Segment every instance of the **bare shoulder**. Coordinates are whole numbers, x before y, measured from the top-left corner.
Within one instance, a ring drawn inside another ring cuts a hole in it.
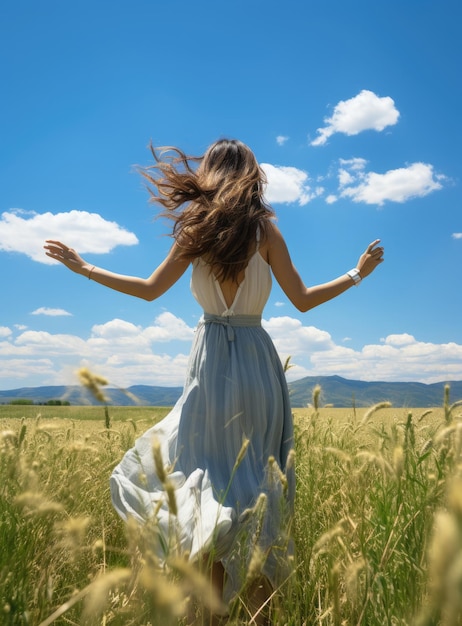
[[[267,235],[268,257],[270,264],[274,261],[280,260],[282,256],[288,255],[288,251],[286,243],[284,238],[282,234],[277,225],[271,222],[268,229]]]
[[[259,245],[259,251],[261,255],[267,263],[270,263],[270,251],[273,246],[278,233],[280,234],[279,231],[273,222],[268,221],[265,228],[265,235],[260,244]]]
[[[281,236],[280,230],[277,226],[274,221],[268,221],[266,231],[267,239],[269,242],[273,241],[276,237]]]
[[[277,244],[279,241],[283,240],[282,234],[277,226],[273,221],[269,221],[266,227],[265,232],[265,238],[262,242],[262,246],[265,245],[270,248]]]

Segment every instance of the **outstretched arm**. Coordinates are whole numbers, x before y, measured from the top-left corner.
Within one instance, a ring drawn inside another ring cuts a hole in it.
[[[278,228],[273,225],[270,234],[268,244],[268,259],[275,277],[284,292],[297,309],[304,312],[338,296],[356,283],[348,274],[344,274],[329,282],[311,287],[306,287],[292,262],[285,242]],[[383,247],[378,246],[380,239],[371,243],[360,257],[356,266],[362,279],[369,275],[383,260]]]
[[[112,289],[118,291],[150,301],[156,299],[168,290],[183,274],[189,265],[189,261],[178,258],[178,248],[175,242],[166,258],[148,278],[144,278],[122,275],[94,266],[85,261],[75,250],[56,240],[47,240],[45,247],[46,255],[62,263],[74,272],[90,278],[96,282]]]

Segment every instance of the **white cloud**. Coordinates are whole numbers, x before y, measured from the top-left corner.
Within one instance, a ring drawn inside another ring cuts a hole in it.
[[[46,307],[41,307],[31,312],[31,315],[35,315],[56,316],[71,316],[72,314],[63,309],[59,309]]]
[[[393,334],[386,337],[383,341],[386,345],[399,346],[411,345],[416,343],[414,336],[406,333],[400,334]]]
[[[270,203],[290,203],[297,202],[301,206],[305,205],[312,199],[322,193],[322,188],[312,189],[308,183],[309,177],[305,171],[289,166],[276,166],[266,163],[262,163],[261,166],[266,175],[268,183],[265,193],[266,200]]]
[[[346,167],[352,171],[360,171],[364,170],[364,169],[367,164],[367,160],[363,158],[359,157],[353,157],[348,159],[340,159],[339,161],[341,165]]]
[[[324,119],[325,126],[316,130],[319,136],[310,143],[314,146],[324,145],[334,133],[342,133],[351,136],[370,129],[378,131],[382,131],[388,126],[396,124],[399,117],[399,112],[396,108],[393,99],[389,97],[380,97],[368,90],[362,90],[358,95],[348,100],[340,101],[334,108],[332,116]]]
[[[356,203],[375,204],[381,207],[386,201],[401,203],[417,197],[423,197],[443,187],[443,182],[448,179],[443,175],[435,173],[432,164],[418,162],[399,168],[380,173],[366,171],[368,161],[360,156],[347,159],[339,159],[336,177],[338,182],[336,191],[332,192],[319,185],[312,187],[308,173],[295,167],[277,166],[265,163],[261,164],[269,182],[265,194],[267,201],[273,204],[282,203],[297,203],[302,206],[315,198],[323,196],[326,192],[325,200],[326,204],[333,204],[341,198],[349,198]],[[327,177],[317,177],[326,182],[333,177],[332,169]],[[462,234],[455,233],[451,236],[456,239]]]
[[[356,157],[349,159],[339,159],[340,166],[337,175],[340,189],[346,186],[354,183],[358,180],[362,180],[364,177],[364,170],[368,162],[362,158]]]
[[[362,163],[355,164],[352,168],[348,170],[348,162],[344,161],[343,166],[339,170],[339,188],[341,197],[350,197],[354,202],[363,202],[367,204],[375,204],[381,206],[387,201],[397,202],[401,203],[416,197],[423,197],[434,191],[442,188],[442,181],[445,177],[434,173],[433,165],[422,163],[414,163],[406,167],[390,170],[382,174],[371,172],[365,173],[363,169],[366,162],[361,159]]]
[[[130,340],[134,337],[139,336],[142,331],[142,328],[130,322],[116,318],[104,324],[98,325],[94,325],[92,328],[92,337],[101,338],[110,341],[114,341],[120,338],[126,338]]]
[[[304,326],[300,320],[286,316],[275,317],[263,322],[264,327],[271,336],[279,353],[289,355],[293,358],[321,350],[329,349],[333,344],[330,334],[313,326]]]
[[[354,182],[354,177],[351,173],[346,170],[342,168],[340,168],[338,172],[338,176],[339,184],[340,187],[343,187]]]
[[[462,239],[462,233],[453,233],[452,236],[452,238],[457,239]]]
[[[18,358],[6,358],[1,360],[0,375],[0,383],[2,387],[11,389],[24,386],[39,386],[45,383],[53,373],[53,363],[51,359],[38,358],[34,359],[33,358],[27,359],[20,357]],[[11,381],[14,381],[14,385],[11,385]],[[30,384],[29,385],[29,381],[34,381]]]
[[[16,209],[3,213],[0,220],[0,250],[11,252],[19,252],[25,254],[33,260],[46,264],[58,263],[44,254],[43,246],[46,239],[54,239],[61,240],[71,247],[75,247],[80,253],[105,253],[109,252],[119,245],[134,245],[138,243],[137,236],[120,226],[115,222],[106,220],[98,214],[75,210],[55,214],[48,212],[41,214]]]
[[[155,325],[152,326],[146,331],[147,335],[151,341],[166,342],[174,340],[188,341],[192,340],[194,333],[194,328],[189,327],[183,320],[168,312],[164,312],[155,318]]]
[[[166,351],[173,345],[177,350],[178,340],[190,345],[194,332],[183,320],[165,311],[155,319],[153,325],[142,327],[121,319],[113,319],[104,324],[92,326],[90,337],[84,338],[68,334],[53,334],[42,331],[25,331],[12,338],[12,332],[0,332],[0,378],[21,380],[30,377],[34,379],[32,386],[46,384],[76,384],[75,370],[85,365],[107,377],[112,385],[124,387],[134,384],[145,384],[179,386],[183,384],[188,358],[188,354],[159,354],[158,346],[163,345]],[[43,353],[47,355],[47,359],[42,358]]]
[[[311,326],[304,326],[301,321],[288,317],[277,317],[263,323],[275,343],[282,360],[290,356],[292,365],[287,377],[292,380],[311,375],[337,375],[352,379],[365,380],[416,381],[430,383],[451,380],[462,380],[462,345],[454,343],[436,344],[419,341],[407,333],[390,335],[383,340],[383,345],[365,345],[360,350],[336,344],[329,333]],[[341,341],[352,341],[349,337]]]
[[[405,334],[401,337],[396,334],[385,339],[384,345],[366,345],[360,350],[353,350],[336,346],[331,350],[314,354],[311,359],[314,370],[325,375],[337,374],[352,379],[399,381],[417,381],[428,383],[462,379],[462,345],[454,343],[436,344],[416,341],[412,336]]]
[[[4,326],[0,326],[0,338],[10,337],[12,334],[12,330],[9,328]]]
[[[15,355],[40,355],[45,354],[49,357],[54,356],[73,355],[80,354],[85,355],[88,351],[85,340],[74,335],[66,334],[54,334],[44,331],[36,331],[26,330],[19,335],[13,344],[5,347],[5,344],[0,344],[0,356],[4,355],[8,356]]]
[[[124,320],[116,319],[101,325],[94,325],[92,328],[92,335],[96,340],[103,339],[111,342],[116,341],[121,338],[130,340],[141,341],[147,344],[154,342],[183,341],[190,341],[193,337],[194,333],[194,329],[190,327],[181,319],[169,312],[164,312],[155,318],[154,324],[144,329]]]
[[[281,146],[285,144],[288,141],[289,137],[287,136],[282,135],[278,135],[276,138],[276,140],[277,144]]]
[[[115,319],[93,327],[90,336],[84,338],[69,334],[53,334],[41,331],[27,331],[16,335],[4,327],[0,330],[0,380],[2,388],[14,388],[26,384],[32,386],[48,384],[77,384],[75,372],[79,367],[86,366],[108,378],[111,384],[122,387],[138,384],[181,386],[184,380],[193,330],[181,319],[165,311],[151,326],[142,327],[120,319]],[[287,376],[291,381],[308,375],[339,375],[350,379],[367,380],[418,381],[428,383],[450,380],[462,380],[462,345],[454,343],[438,344],[420,341],[409,333],[391,334],[376,344],[353,348],[351,339],[345,336],[338,345],[329,333],[289,316],[279,316],[264,321],[263,325],[272,338],[283,362],[290,355],[292,366]],[[185,348],[180,351],[177,339],[183,340]]]

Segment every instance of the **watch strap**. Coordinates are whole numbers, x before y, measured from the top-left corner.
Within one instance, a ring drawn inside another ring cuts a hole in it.
[[[355,285],[358,286],[362,279],[360,273],[360,272],[357,268],[353,268],[347,272],[347,275],[353,280]]]

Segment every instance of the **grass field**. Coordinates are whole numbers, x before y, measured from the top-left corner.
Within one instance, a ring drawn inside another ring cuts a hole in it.
[[[297,489],[294,531],[296,557],[293,576],[274,595],[271,619],[278,625],[374,626],[378,625],[450,626],[462,623],[462,420],[459,403],[451,405],[447,394],[441,409],[395,409],[380,405],[366,409],[316,408],[316,396],[311,408],[295,410]],[[120,521],[111,507],[108,482],[109,474],[136,437],[168,412],[163,408],[110,407],[107,415],[102,407],[0,406],[0,624],[46,626],[50,624],[166,625],[191,623],[181,618],[190,597],[211,598],[208,582],[185,560],[172,559],[164,568],[150,553],[147,531]],[[252,624],[243,599],[236,601],[229,624]]]

